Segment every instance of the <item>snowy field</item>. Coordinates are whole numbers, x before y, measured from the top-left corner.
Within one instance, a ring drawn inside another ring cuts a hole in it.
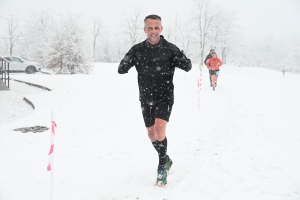
[[[131,69],[129,74],[121,75],[117,73],[118,64],[95,64],[93,72],[89,75],[77,75],[13,74],[11,78],[49,87],[52,91],[43,90],[11,80],[11,91],[0,91],[0,200],[50,200],[50,174],[47,170],[51,130],[40,133],[22,133],[13,129],[38,125],[51,127],[51,111],[54,111],[54,119],[57,124],[55,140],[53,177],[54,183],[54,200],[181,200],[185,199],[222,200],[300,200],[300,75],[286,73],[284,78],[281,72],[258,68],[250,68],[227,65],[222,66],[216,92],[209,86],[208,71],[204,68],[199,110],[197,79],[199,74],[198,64],[194,64],[192,70],[187,73],[176,69],[174,80],[175,88],[175,102],[169,124],[167,126],[168,152],[174,163],[171,169],[166,187],[155,186],[158,157],[147,135],[140,107],[137,80],[135,69]],[[28,98],[35,106],[34,111],[22,98]]]

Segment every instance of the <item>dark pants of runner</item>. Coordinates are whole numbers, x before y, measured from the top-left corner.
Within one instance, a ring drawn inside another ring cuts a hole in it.
[[[169,121],[169,118],[171,114],[172,108],[173,105],[171,105],[167,102],[165,101],[161,101],[150,105],[147,103],[141,102],[141,104],[142,112],[145,124],[146,127],[150,127],[154,125],[155,121],[155,118],[159,118],[164,120]]]
[[[210,70],[210,78],[213,74],[214,75],[218,76],[219,74],[219,70]]]
[[[212,81],[211,76],[213,72],[213,70],[209,70],[209,76],[210,82],[210,86],[212,86]]]

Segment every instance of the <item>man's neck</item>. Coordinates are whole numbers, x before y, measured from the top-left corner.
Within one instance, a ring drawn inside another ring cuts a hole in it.
[[[160,36],[157,42],[153,43],[152,44],[148,38],[147,37],[147,42],[151,45],[156,45],[160,42],[161,38],[161,36]]]
[[[151,43],[149,39],[147,39],[147,42],[151,45],[156,45],[160,42],[160,38],[156,43]]]

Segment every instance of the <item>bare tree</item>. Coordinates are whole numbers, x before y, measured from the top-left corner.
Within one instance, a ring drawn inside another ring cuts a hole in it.
[[[222,21],[218,24],[220,24],[218,31],[219,39],[220,47],[221,45],[222,60],[224,64],[227,62],[227,55],[230,50],[238,39],[237,35],[235,33],[237,27],[235,24],[236,21],[235,12],[234,12],[227,14],[223,14],[221,18],[222,18]]]
[[[101,19],[98,17],[97,17],[93,19],[93,58],[95,61],[95,55],[97,44],[98,37],[100,36],[103,28],[104,28],[102,24]]]
[[[178,26],[180,26],[180,22],[178,22],[177,12],[175,12],[174,23],[172,26],[168,26],[166,31],[166,27],[164,26],[163,25],[164,29],[164,32],[166,36],[167,39],[169,40],[173,40],[173,42],[176,46],[178,43]]]
[[[130,18],[128,18],[126,19],[127,31],[125,31],[125,33],[129,38],[131,45],[132,46],[136,44],[141,41],[142,37],[143,24],[143,20],[141,18],[141,11],[139,8],[135,8],[134,13],[134,15]]]
[[[24,53],[25,57],[41,62],[45,61],[44,60],[44,51],[49,41],[50,35],[54,32],[56,25],[53,15],[53,12],[49,10],[43,10],[40,12],[32,12],[31,16],[26,25],[27,28],[24,31],[24,33],[22,43],[22,48],[24,49]]]
[[[167,40],[171,40],[171,39],[173,35],[172,27],[168,26],[167,27],[163,26],[164,27],[163,32],[165,34],[163,34]]]
[[[104,42],[103,47],[102,45],[103,53],[104,53],[103,60],[106,62],[110,62],[110,45],[108,40],[106,39]]]
[[[9,46],[7,38],[6,40],[4,36],[3,38],[0,38],[4,40],[1,40],[2,45],[1,43],[0,47],[0,51],[2,55],[3,54],[7,55],[8,49],[9,51]]]
[[[123,57],[126,52],[127,50],[128,52],[128,50],[123,43],[123,37],[121,33],[118,34],[117,33],[113,40],[114,44],[113,43],[113,47],[115,47],[114,51],[115,55],[116,53],[115,60],[119,62]]]
[[[214,16],[211,11],[212,10],[210,7],[210,1],[208,0],[197,0],[199,1],[195,1],[195,14],[194,21],[196,22],[197,30],[197,37],[199,38],[200,50],[201,63],[203,63],[205,45],[206,47],[208,39],[208,34],[211,27],[212,21]]]
[[[178,42],[183,49],[184,49],[186,55],[187,54],[188,56],[190,46],[193,40],[193,34],[194,32],[192,26],[191,28],[191,23],[185,23],[183,26],[183,27],[179,25],[177,28],[179,33]]]
[[[8,27],[7,32],[8,36],[4,38],[4,40],[8,40],[9,46],[9,55],[12,56],[14,47],[16,47],[18,44],[21,34],[19,31],[19,19],[15,18],[12,14],[9,18],[4,18],[6,21]]]
[[[211,28],[209,32],[209,36],[208,37],[210,45],[209,43],[209,45],[211,49],[215,49],[216,50],[219,45],[220,41],[220,34],[223,21],[222,15],[221,13],[217,13],[214,17],[211,24]]]
[[[177,15],[177,11],[175,14],[175,18],[174,31],[174,42],[176,46],[177,43],[177,30],[178,24]]]

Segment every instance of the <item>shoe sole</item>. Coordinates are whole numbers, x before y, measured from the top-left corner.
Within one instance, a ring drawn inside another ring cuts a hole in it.
[[[167,183],[165,183],[165,184],[160,181],[156,184],[156,186],[161,187],[165,186]]]
[[[158,181],[156,184],[156,186],[157,186],[161,187],[166,185],[167,184],[167,180],[164,184],[162,181]],[[167,173],[168,174],[168,170]],[[168,176],[169,175],[167,175],[167,176]]]
[[[168,182],[162,183],[162,181],[158,181],[156,185],[157,186],[162,187],[166,185],[167,183]],[[168,177],[169,174],[169,170],[171,169],[173,162],[170,158],[170,167],[169,167],[167,171],[166,169],[167,175]]]

